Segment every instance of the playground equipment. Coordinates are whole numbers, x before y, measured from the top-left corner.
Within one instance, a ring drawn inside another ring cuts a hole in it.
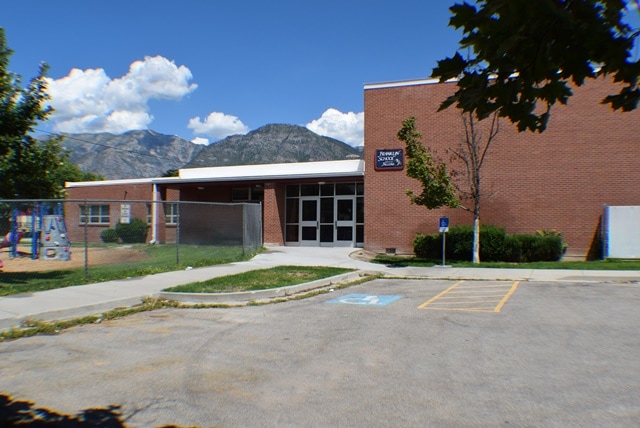
[[[11,231],[8,236],[11,257],[18,257],[17,244],[25,237],[29,236],[31,240],[31,258],[35,260],[39,258],[50,260],[70,260],[71,254],[69,241],[61,203],[52,209],[44,205],[35,204],[30,214],[21,213],[17,210],[13,210]]]

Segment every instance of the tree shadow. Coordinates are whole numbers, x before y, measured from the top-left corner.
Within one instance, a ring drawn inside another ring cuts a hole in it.
[[[92,408],[83,410],[75,415],[68,415],[57,412],[47,408],[35,407],[35,403],[24,400],[17,400],[6,394],[0,394],[0,426],[5,427],[55,427],[86,428],[93,427],[116,428],[126,427],[122,419],[122,414],[120,406],[112,405],[105,408]]]

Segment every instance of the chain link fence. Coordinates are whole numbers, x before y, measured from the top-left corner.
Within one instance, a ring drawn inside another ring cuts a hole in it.
[[[255,203],[234,203],[230,204],[203,202],[136,200],[0,200],[0,296],[17,292],[60,287],[214,264],[239,260],[256,252],[262,245],[262,205]]]

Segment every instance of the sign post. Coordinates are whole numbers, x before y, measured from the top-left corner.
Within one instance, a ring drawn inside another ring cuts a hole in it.
[[[444,268],[445,264],[445,258],[446,238],[446,232],[448,232],[449,228],[449,218],[447,217],[441,217],[439,220],[439,232],[442,233],[442,265]]]

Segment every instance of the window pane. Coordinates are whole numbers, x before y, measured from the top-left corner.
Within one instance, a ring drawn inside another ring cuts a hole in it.
[[[315,227],[302,227],[302,240],[313,241],[317,240],[317,228]]]
[[[339,199],[337,202],[337,221],[353,221],[353,199]]]
[[[264,189],[261,187],[255,187],[251,188],[251,200],[254,201],[263,201],[264,197]]]
[[[309,185],[301,185],[301,196],[315,196],[319,195],[319,185],[317,184],[311,184]]]
[[[286,190],[286,197],[298,197],[299,195],[299,186],[297,185],[287,185]]]
[[[320,223],[334,223],[334,197],[328,198],[321,198],[321,202]]]
[[[317,200],[306,200],[302,202],[302,221],[318,221],[317,210]]]
[[[336,194],[339,195],[354,195],[355,193],[355,183],[338,183],[340,184],[336,184]]]
[[[320,192],[321,190],[321,196],[333,196],[334,194],[334,184],[332,183],[328,184],[325,184],[321,185]]]
[[[333,232],[334,230],[333,225],[321,225],[320,228],[320,241],[324,243],[328,243],[333,242]]]
[[[337,240],[340,241],[352,241],[353,237],[353,227],[339,227],[335,230],[337,230]]]
[[[359,223],[364,223],[364,198],[359,196],[356,200],[356,222]]]
[[[286,223],[298,223],[299,215],[299,199],[294,199],[290,198],[286,200]]]
[[[248,201],[249,199],[249,193],[250,189],[248,188],[236,188],[232,189],[232,200],[233,202],[244,201]]]
[[[286,228],[286,241],[289,242],[297,242],[298,240],[298,225],[287,225]]]

